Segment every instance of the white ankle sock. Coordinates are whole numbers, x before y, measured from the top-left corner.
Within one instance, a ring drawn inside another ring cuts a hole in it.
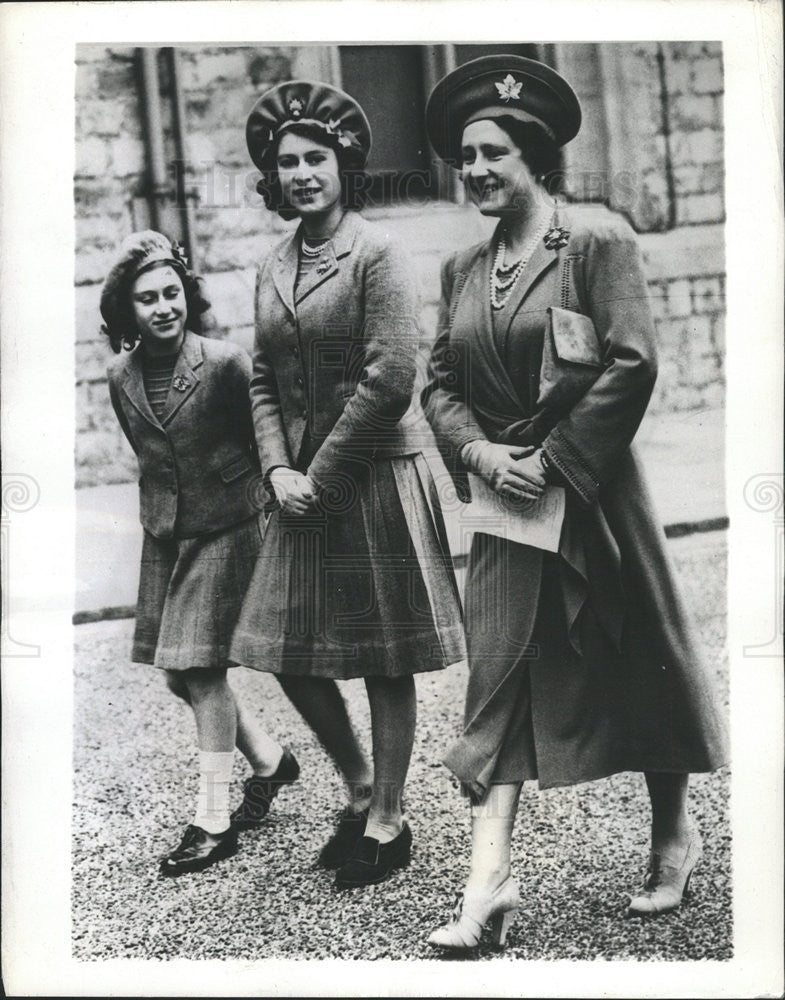
[[[199,788],[193,824],[212,834],[223,833],[230,826],[229,795],[230,783],[234,756],[233,752],[203,751],[199,750]]]

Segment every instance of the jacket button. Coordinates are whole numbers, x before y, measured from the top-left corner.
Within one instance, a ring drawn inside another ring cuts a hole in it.
[[[305,421],[307,419],[308,413],[307,409],[303,409],[302,412],[302,417]]]
[[[293,356],[295,357],[299,357],[299,349],[296,345],[292,347],[291,351]]]
[[[300,387],[304,386],[303,385],[303,379],[301,376],[297,376],[296,380],[296,384]]]

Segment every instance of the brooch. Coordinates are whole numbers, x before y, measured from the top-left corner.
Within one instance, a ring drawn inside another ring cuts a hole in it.
[[[319,263],[316,268],[316,273],[321,274],[325,272],[329,269],[330,265],[329,261],[323,258]]]
[[[303,106],[303,101],[296,97],[294,97],[289,100],[288,104],[289,110],[293,117],[299,117],[302,112]]]
[[[522,82],[516,82],[513,76],[509,72],[502,82],[496,82],[495,86],[498,92],[498,96],[507,103],[511,100],[519,100],[522,87]]]
[[[182,375],[177,375],[173,376],[172,385],[178,392],[184,392],[190,387],[190,383],[188,379]]]
[[[563,228],[555,226],[548,230],[544,236],[544,242],[546,247],[550,250],[558,249],[564,247],[569,241],[570,232]]]

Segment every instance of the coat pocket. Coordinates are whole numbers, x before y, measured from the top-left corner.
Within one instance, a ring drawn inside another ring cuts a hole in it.
[[[234,459],[219,469],[219,476],[224,483],[231,483],[253,469],[249,460],[245,455]]]
[[[550,307],[544,340],[537,407],[558,408],[559,412],[568,410],[585,394],[601,373],[603,369],[600,347],[593,322],[588,316],[559,307]]]

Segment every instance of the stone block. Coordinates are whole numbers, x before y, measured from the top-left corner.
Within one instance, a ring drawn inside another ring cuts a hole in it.
[[[705,128],[716,129],[721,128],[720,105],[716,98],[710,95],[703,95],[699,96],[688,93],[681,93],[671,97],[668,108],[671,131],[697,131]]]
[[[115,177],[124,178],[143,173],[145,169],[145,147],[142,141],[124,132],[119,136],[109,140],[109,170]]]
[[[676,43],[672,42],[663,44],[666,59],[665,66],[665,74],[666,88],[669,95],[685,93],[690,92],[691,70],[691,61],[687,50],[690,43]]]
[[[718,357],[724,358],[725,348],[725,314],[724,311],[712,316],[712,338]]]
[[[693,132],[682,132],[674,133],[671,144],[672,159],[674,166],[684,164],[704,164],[721,162],[723,158],[723,133],[717,129],[704,128]]]
[[[685,279],[679,279],[668,283],[667,288],[667,315],[672,318],[677,318],[689,316],[693,313],[691,284],[689,280]]]
[[[683,197],[677,197],[676,204],[676,217],[677,225],[693,225],[701,223],[709,223],[720,222],[724,220],[724,199],[721,191],[713,193],[687,195]]]
[[[652,282],[648,284],[649,296],[649,303],[652,316],[656,323],[668,316],[667,308],[667,297],[666,284],[661,282]]]
[[[720,56],[704,56],[695,60],[692,67],[691,88],[695,94],[717,94],[722,92],[724,87],[722,61]]]
[[[187,67],[184,66],[184,85],[188,87],[206,88],[220,81],[234,81],[241,85],[247,79],[247,49],[228,49],[212,53],[203,54]]]
[[[697,193],[701,192],[704,171],[704,167],[698,164],[691,163],[675,166],[672,171],[675,191],[677,195],[681,195]]]
[[[107,366],[113,355],[107,338],[99,334],[102,338],[89,341],[77,342],[75,352],[75,375],[77,383],[84,382],[97,382],[105,379]]]
[[[97,87],[99,95],[105,99],[113,99],[135,93],[137,85],[136,63],[133,55],[127,56],[112,55],[108,61],[97,64]]]
[[[695,279],[692,284],[694,311],[699,314],[706,313],[718,313],[724,311],[725,305],[722,279],[719,277]]]
[[[114,261],[114,248],[103,248],[93,245],[78,249],[75,259],[75,283],[79,285],[99,282],[103,282]]]
[[[75,176],[80,179],[85,178],[102,178],[109,172],[109,147],[106,140],[96,135],[91,135],[76,144]]]
[[[74,290],[75,298],[75,325],[76,339],[78,343],[94,342],[102,339],[106,342],[99,331],[101,320],[99,308],[101,285],[97,283],[76,286]],[[107,360],[110,353],[107,342],[106,348]]]
[[[125,102],[104,100],[91,98],[86,98],[77,102],[76,109],[76,143],[82,142],[91,135],[108,136],[119,135],[126,111]]]

